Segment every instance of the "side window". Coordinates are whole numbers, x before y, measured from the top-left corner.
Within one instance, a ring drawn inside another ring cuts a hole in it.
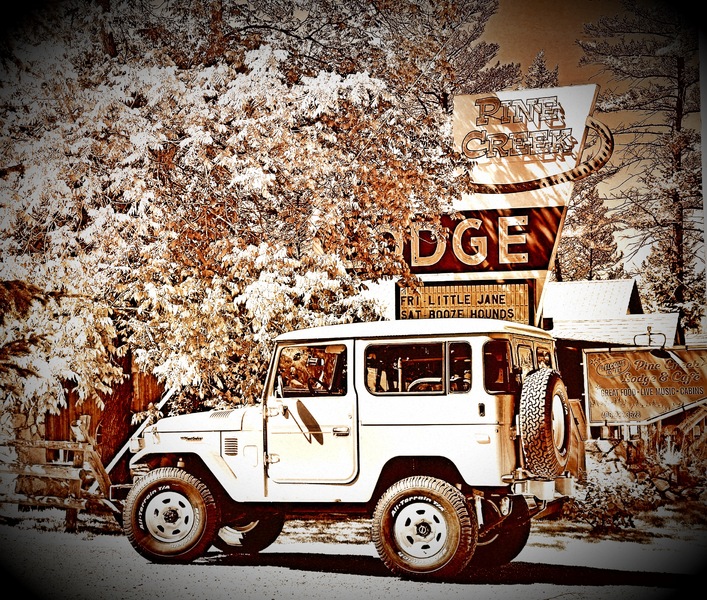
[[[538,368],[552,368],[552,353],[549,347],[538,345],[536,345],[536,355]]]
[[[449,365],[450,363],[449,389],[452,393],[457,392],[468,392],[471,388],[471,346],[466,342],[454,342],[449,344]]]
[[[387,344],[376,344],[368,347],[366,353],[366,388],[373,393],[426,393],[443,391],[444,353],[444,343]]]
[[[285,397],[303,397],[323,395],[346,395],[347,354],[345,345],[340,344],[335,345],[303,346],[291,346],[283,348],[279,356],[277,373],[276,394]]]
[[[531,347],[527,345],[518,345],[517,349],[518,359],[518,364],[521,370],[522,376],[524,378],[526,374],[534,369],[533,351]]]
[[[515,391],[515,382],[511,371],[510,348],[510,343],[505,340],[491,340],[484,345],[484,381],[486,389],[490,392],[505,392],[507,393]]]

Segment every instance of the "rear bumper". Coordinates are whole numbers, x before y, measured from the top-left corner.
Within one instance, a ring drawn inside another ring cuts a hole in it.
[[[551,501],[562,498],[574,497],[574,479],[571,475],[567,475],[551,480],[540,480],[530,479],[515,481],[513,484],[513,493],[534,497],[542,501]]]

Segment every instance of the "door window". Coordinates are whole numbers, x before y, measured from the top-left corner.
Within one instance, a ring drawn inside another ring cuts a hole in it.
[[[468,392],[471,388],[471,348],[468,342],[455,342],[449,344],[449,359],[450,369],[449,388],[452,393],[463,392]]]
[[[281,397],[308,397],[320,395],[346,395],[346,362],[347,358],[346,347],[342,344],[335,345],[315,345],[291,346],[283,348],[279,356],[276,394]]]
[[[367,373],[366,384],[369,391],[376,393],[396,393],[443,392],[444,344],[440,343],[389,344],[373,345],[367,349],[366,358]]]
[[[432,343],[375,344],[368,347],[366,353],[366,386],[369,392],[381,394],[401,394],[459,392],[468,391],[471,387],[471,348],[467,342],[430,342]]]

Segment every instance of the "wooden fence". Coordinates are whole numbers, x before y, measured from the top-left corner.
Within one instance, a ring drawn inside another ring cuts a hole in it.
[[[71,425],[71,440],[64,441],[52,440],[0,440],[0,446],[14,447],[16,458],[11,462],[0,462],[0,473],[15,475],[14,492],[0,491],[0,504],[15,504],[19,506],[46,507],[60,508],[66,511],[65,527],[67,531],[76,531],[79,511],[83,510],[108,512],[117,510],[108,499],[111,482],[97,451],[95,439],[90,435],[90,416],[83,415]]]

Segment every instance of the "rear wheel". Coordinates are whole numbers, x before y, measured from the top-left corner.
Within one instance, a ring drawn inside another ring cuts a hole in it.
[[[445,481],[430,477],[416,476],[399,481],[386,491],[377,504],[373,517],[372,538],[380,557],[392,574],[414,578],[441,579],[452,577],[460,573],[468,563],[474,551],[478,528],[475,513],[469,510],[465,499],[459,490]]]
[[[511,513],[499,524],[495,527],[491,526],[488,531],[481,530],[474,554],[469,565],[470,568],[500,566],[511,562],[524,548],[528,540],[531,528],[531,522],[527,502],[523,496],[514,496],[512,500]],[[489,514],[490,519],[500,517],[498,507],[490,502],[484,502],[484,515],[486,519],[487,512],[493,511],[497,514]]]
[[[520,419],[521,439],[526,469],[535,475],[552,479],[561,474],[565,470],[569,456],[571,414],[566,387],[557,371],[542,368],[526,376],[521,393],[520,404]]]
[[[123,515],[124,529],[129,542],[143,556],[154,562],[164,562],[187,563],[203,555],[209,548],[219,525],[219,511],[211,492],[204,483],[184,470],[176,468],[159,468],[138,479],[126,498]]]
[[[244,518],[221,527],[212,544],[224,553],[235,554],[253,554],[259,552],[272,544],[280,534],[283,528],[285,520],[284,515],[275,512],[256,518]]]

